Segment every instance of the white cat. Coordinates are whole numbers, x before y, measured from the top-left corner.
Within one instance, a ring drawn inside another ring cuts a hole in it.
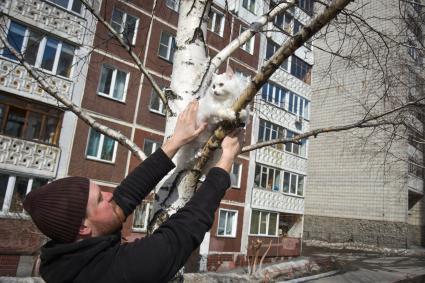
[[[181,149],[177,162],[176,170],[185,169],[191,166],[196,157],[199,157],[199,152],[212,134],[218,123],[227,120],[232,120],[236,119],[235,113],[231,108],[236,99],[240,96],[247,84],[246,80],[234,74],[232,70],[229,67],[224,74],[214,74],[213,76],[211,85],[205,95],[199,99],[199,105],[197,117],[197,124],[199,125],[204,122],[208,123],[207,129],[195,140]],[[240,121],[245,122],[248,116],[248,111],[244,109],[239,112]]]

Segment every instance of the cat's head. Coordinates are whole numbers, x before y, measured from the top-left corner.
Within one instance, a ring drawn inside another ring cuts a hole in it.
[[[214,98],[218,100],[223,100],[232,99],[236,98],[239,94],[239,81],[231,70],[231,69],[226,71],[226,73],[218,74],[214,74],[212,80],[211,87],[211,91]]]

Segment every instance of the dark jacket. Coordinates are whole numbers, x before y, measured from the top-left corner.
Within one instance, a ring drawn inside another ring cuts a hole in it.
[[[204,182],[189,202],[151,235],[130,243],[120,243],[121,233],[91,238],[68,244],[61,244],[51,241],[42,247],[40,273],[47,283],[74,282],[94,283],[99,282],[105,283],[138,282],[166,282],[171,279],[184,264],[190,255],[201,243],[205,234],[212,226],[215,212],[230,183],[229,173],[217,167],[210,169]],[[170,159],[160,149],[139,165],[117,188],[114,192],[114,199],[124,212],[127,217],[152,189],[174,166]]]

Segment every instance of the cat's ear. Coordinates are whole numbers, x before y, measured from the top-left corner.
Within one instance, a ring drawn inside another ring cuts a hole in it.
[[[229,79],[230,79],[234,76],[234,72],[230,66],[227,66],[226,70],[226,74]]]

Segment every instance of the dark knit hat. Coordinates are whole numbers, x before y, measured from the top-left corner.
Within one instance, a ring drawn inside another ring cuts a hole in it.
[[[30,215],[36,225],[41,232],[53,240],[63,243],[69,243],[75,241],[78,235],[79,229],[86,214],[86,208],[88,200],[89,190],[89,179],[82,177],[66,177],[68,178],[59,179],[32,191],[27,195],[24,201],[24,208]]]

